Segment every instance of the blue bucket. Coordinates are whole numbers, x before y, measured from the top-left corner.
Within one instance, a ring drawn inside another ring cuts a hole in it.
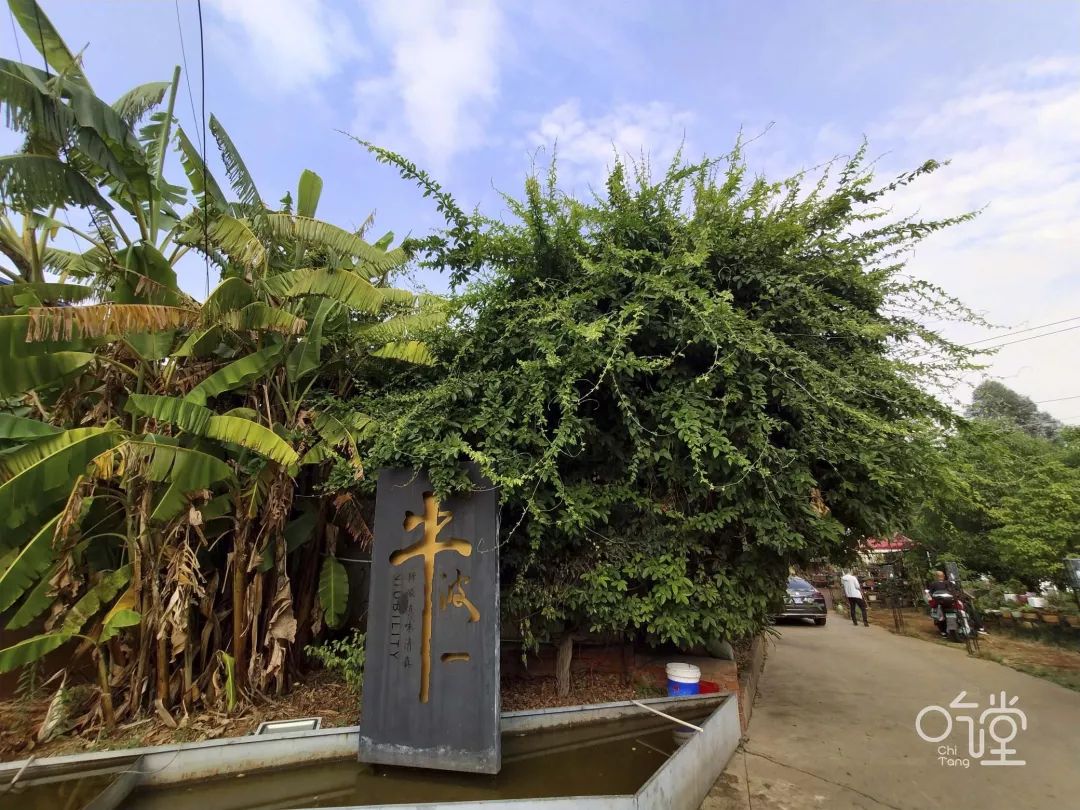
[[[699,694],[700,688],[700,683],[687,683],[668,678],[667,682],[668,696],[676,696],[695,695]]]
[[[695,666],[683,663],[671,663],[666,666],[668,696],[698,695],[700,690],[700,669]]]

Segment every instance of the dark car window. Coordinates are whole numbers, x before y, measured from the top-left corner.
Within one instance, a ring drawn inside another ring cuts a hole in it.
[[[809,591],[816,590],[813,586],[804,579],[797,577],[789,577],[787,585],[788,589],[792,590]]]

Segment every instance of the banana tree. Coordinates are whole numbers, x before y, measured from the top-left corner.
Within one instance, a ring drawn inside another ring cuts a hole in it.
[[[307,170],[278,211],[266,205],[232,140],[216,117],[210,121],[234,198],[230,200],[172,115],[178,79],[137,87],[110,106],[95,96],[78,60],[32,0],[9,0],[15,17],[42,51],[51,71],[0,60],[0,99],[13,126],[28,138],[23,153],[0,159],[0,189],[4,218],[0,248],[12,265],[3,272],[13,283],[0,288],[0,516],[0,611],[13,629],[48,615],[46,633],[0,652],[0,670],[29,663],[59,645],[80,638],[94,650],[106,719],[153,707],[161,713],[219,691],[220,667],[254,690],[287,685],[286,660],[320,624],[340,622],[345,605],[345,572],[334,556],[337,533],[365,539],[367,528],[349,491],[323,492],[324,481],[364,475],[359,446],[376,425],[362,414],[336,412],[322,404],[330,394],[344,394],[359,375],[432,360],[420,337],[444,318],[438,301],[391,288],[388,281],[407,258],[388,235],[371,245],[358,233],[315,219],[323,180]],[[201,305],[178,289],[175,265],[189,250],[204,254],[219,270],[221,282]],[[176,147],[194,202],[184,213],[185,190],[163,178],[165,150]],[[98,586],[112,571],[129,571],[130,585],[112,607]],[[65,252],[50,244],[60,230],[70,231],[88,247],[81,252]],[[88,633],[63,620],[63,616],[103,614]],[[92,226],[78,230],[66,221],[69,207],[87,213]],[[167,107],[136,134],[136,123],[167,97]],[[315,509],[293,509],[298,486]],[[126,684],[126,697],[114,713],[112,691]]]

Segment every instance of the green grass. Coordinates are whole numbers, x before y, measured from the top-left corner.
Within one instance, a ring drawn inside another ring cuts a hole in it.
[[[998,654],[982,651],[980,657],[1008,667],[1021,672],[1050,681],[1069,689],[1080,692],[1080,671],[1075,671],[1049,667],[1022,662],[1012,661]]]

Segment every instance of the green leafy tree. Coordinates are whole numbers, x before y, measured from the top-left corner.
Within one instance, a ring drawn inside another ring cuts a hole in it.
[[[743,637],[761,629],[791,564],[823,556],[847,557],[860,536],[895,529],[917,500],[941,430],[954,416],[925,391],[936,375],[967,365],[971,354],[921,325],[916,313],[966,317],[964,309],[932,286],[906,277],[900,257],[922,238],[956,221],[883,220],[887,193],[937,168],[933,162],[882,187],[875,187],[860,152],[828,179],[799,176],[777,183],[750,177],[738,149],[719,172],[715,164],[675,165],[658,181],[618,164],[594,201],[577,200],[558,191],[555,174],[529,178],[523,199],[504,198],[512,218],[507,222],[466,216],[426,174],[396,155],[375,148],[376,156],[418,183],[448,217],[451,228],[416,245],[428,264],[470,283],[456,303],[454,327],[432,345],[436,361],[425,385],[359,397],[358,406],[375,414],[385,428],[373,437],[372,461],[428,469],[441,492],[463,487],[462,462],[473,461],[503,490],[502,549],[506,608],[527,641],[584,629],[694,645],[715,637]]]
[[[991,380],[985,380],[974,390],[971,404],[966,412],[969,417],[978,419],[999,421],[1015,427],[1030,435],[1046,438],[1055,438],[1060,432],[1062,424],[1048,413],[1041,411],[1031,399],[1016,392],[999,382]]]
[[[1077,522],[1080,506],[1080,467],[1077,463],[1075,429],[1065,428],[1055,442],[1001,419],[973,419],[946,439],[928,496],[910,533],[935,558],[952,558],[974,573],[990,575],[999,582],[1018,580],[1033,590],[1046,580],[1064,584],[1063,557],[1080,552],[1080,530]]]

